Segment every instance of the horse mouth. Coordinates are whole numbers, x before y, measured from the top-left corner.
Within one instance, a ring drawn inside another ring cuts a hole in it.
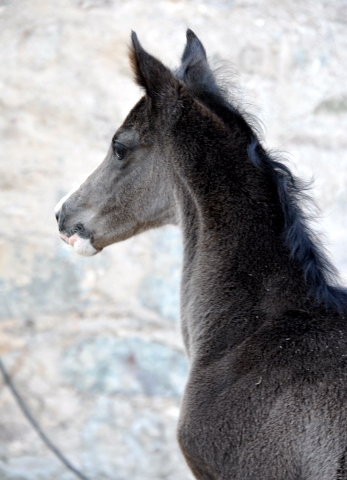
[[[80,255],[85,256],[92,256],[101,251],[96,249],[91,242],[91,238],[84,238],[80,236],[76,233],[69,237],[62,233],[60,233],[61,239],[67,244],[73,247],[76,252]]]
[[[78,235],[76,234],[71,237],[68,237],[65,235],[61,233],[60,232],[60,236],[63,241],[67,244],[73,246],[74,240],[73,242],[73,237],[75,237]],[[70,244],[70,240],[72,241]]]

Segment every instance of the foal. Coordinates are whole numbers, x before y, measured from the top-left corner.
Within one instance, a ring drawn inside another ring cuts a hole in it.
[[[78,190],[65,197],[57,206],[56,213],[61,237],[83,255],[93,255],[112,243],[124,240],[147,229],[177,223],[183,232],[184,256],[181,287],[181,321],[183,338],[190,365],[189,379],[183,397],[178,429],[178,439],[185,459],[198,480],[347,480],[347,333],[346,322],[347,292],[332,285],[334,272],[306,224],[298,203],[300,189],[287,167],[271,158],[261,145],[255,131],[245,118],[225,97],[208,65],[204,48],[193,32],[188,29],[187,40],[180,67],[174,73],[144,50],[133,32],[130,59],[137,83],[143,88],[145,95],[135,106],[114,136],[105,160]]]

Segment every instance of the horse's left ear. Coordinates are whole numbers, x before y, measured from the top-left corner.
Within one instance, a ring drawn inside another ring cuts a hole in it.
[[[192,30],[188,29],[186,34],[187,40],[186,45],[181,60],[181,66],[176,70],[175,74],[178,79],[182,81],[190,88],[202,88],[206,90],[213,90],[216,86],[213,74],[208,64],[205,48],[203,46],[201,42]]]
[[[166,67],[157,59],[144,50],[139,41],[135,32],[132,32],[131,38],[132,40],[132,44],[129,55],[132,68],[135,75],[135,80],[141,87],[145,89],[146,93],[150,96],[154,103],[163,104],[169,100],[170,102],[177,99],[178,95],[178,89],[179,83],[170,70]]]

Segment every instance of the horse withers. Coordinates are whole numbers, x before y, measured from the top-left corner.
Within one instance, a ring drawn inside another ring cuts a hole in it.
[[[347,291],[335,285],[334,270],[308,226],[300,206],[301,186],[285,165],[270,156],[262,146],[254,127],[247,117],[226,98],[208,64],[204,47],[192,31],[188,30],[187,41],[179,68],[174,73],[144,50],[133,32],[130,59],[136,81],[146,93],[131,111],[113,138],[106,158],[79,189],[65,197],[57,206],[56,213],[61,237],[83,255],[93,255],[107,246],[149,229],[167,224],[179,224],[183,234],[184,254],[181,287],[181,321],[183,338],[190,365],[189,377],[182,402],[178,428],[178,440],[186,460],[195,477],[200,480],[338,480],[347,479]]]

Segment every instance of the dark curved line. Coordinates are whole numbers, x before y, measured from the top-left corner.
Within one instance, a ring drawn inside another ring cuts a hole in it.
[[[82,480],[90,480],[86,476],[81,473],[78,469],[73,466],[50,440],[45,434],[27,407],[22,398],[18,392],[5,368],[0,356],[0,369],[3,376],[5,382],[15,398],[21,410],[25,416],[39,435],[48,448],[54,453],[65,466],[73,472],[76,476]]]

